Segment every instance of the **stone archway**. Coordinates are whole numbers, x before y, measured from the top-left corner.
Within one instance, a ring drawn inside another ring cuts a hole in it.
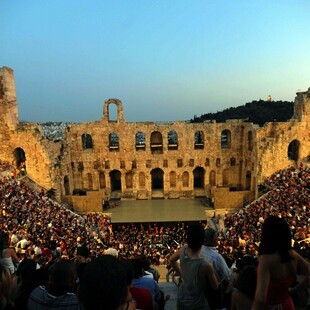
[[[64,183],[65,195],[70,195],[70,188],[69,179],[67,175],[64,177]]]
[[[204,186],[205,170],[201,167],[197,167],[193,170],[194,184],[194,188],[204,188]]]
[[[26,169],[26,165],[25,164],[26,160],[26,156],[24,150],[21,148],[19,147],[15,149],[13,153],[14,157],[15,166],[18,168],[20,168],[24,167],[24,169]]]
[[[247,171],[246,174],[246,181],[245,190],[250,190],[251,188],[251,171]]]
[[[299,151],[300,145],[299,141],[295,139],[296,140],[291,141],[288,147],[288,159],[291,160],[297,161],[299,157]]]
[[[121,191],[121,172],[117,170],[114,170],[110,172],[110,176],[111,190],[114,191]]]
[[[156,168],[151,171],[152,186],[152,190],[162,190],[164,189],[163,182],[163,178],[164,174],[163,170],[159,168]]]

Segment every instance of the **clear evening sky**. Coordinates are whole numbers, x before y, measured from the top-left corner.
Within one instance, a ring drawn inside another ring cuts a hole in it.
[[[123,104],[125,121],[160,121],[187,120],[196,115],[219,111],[234,106],[242,105],[253,100],[264,99],[270,94],[273,100],[294,100],[296,90],[306,91],[310,86],[310,0],[166,0],[109,0],[0,0],[0,67],[5,66],[14,69],[20,120],[39,122],[50,121],[72,121],[77,122],[100,120],[104,101],[109,98],[119,98]]]

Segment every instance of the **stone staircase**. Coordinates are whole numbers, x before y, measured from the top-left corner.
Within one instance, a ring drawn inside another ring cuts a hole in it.
[[[165,310],[176,310],[177,308],[177,296],[178,288],[175,283],[171,282],[159,282],[159,288],[164,292],[165,296],[168,295],[170,295],[170,299],[166,302],[165,306]]]

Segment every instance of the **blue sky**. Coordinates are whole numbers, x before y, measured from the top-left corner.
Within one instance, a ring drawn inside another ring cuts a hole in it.
[[[73,0],[0,0],[0,67],[7,66],[14,70],[20,119],[34,122],[61,121],[87,122],[101,119],[104,101],[109,98],[119,98],[123,104],[125,121],[162,121],[187,120],[196,115],[218,111],[271,95],[274,100],[294,100],[296,90],[307,90],[310,85],[310,24],[309,20],[310,0],[245,0],[212,0],[137,1]]]

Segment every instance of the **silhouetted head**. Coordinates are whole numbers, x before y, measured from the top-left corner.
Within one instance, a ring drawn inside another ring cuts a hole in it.
[[[269,216],[265,221],[263,225],[262,230],[261,241],[259,247],[259,255],[266,254],[272,254],[277,252],[280,254],[282,262],[287,262],[292,259],[289,253],[291,246],[292,239],[290,229],[288,223],[283,219],[276,216]]]
[[[88,310],[115,310],[125,303],[128,294],[127,279],[127,270],[123,263],[116,258],[110,255],[104,255],[99,257],[88,263],[82,273],[80,280],[80,284],[78,292],[78,297],[83,306],[83,309]]]
[[[7,232],[1,231],[0,232],[0,247],[1,251],[3,249],[5,249],[9,247],[9,236]]]
[[[212,228],[206,228],[204,232],[205,232],[205,240],[204,245],[214,247],[212,246],[216,246],[217,234],[217,232]]]
[[[187,238],[187,244],[189,248],[195,251],[197,251],[200,249],[204,242],[205,236],[204,232],[204,228],[201,224],[197,223],[193,224],[191,224],[188,229]]]
[[[48,291],[52,294],[58,295],[63,294],[74,291],[76,282],[76,271],[74,262],[69,260],[59,260],[52,265],[49,269],[49,274],[50,278],[49,280]]]

